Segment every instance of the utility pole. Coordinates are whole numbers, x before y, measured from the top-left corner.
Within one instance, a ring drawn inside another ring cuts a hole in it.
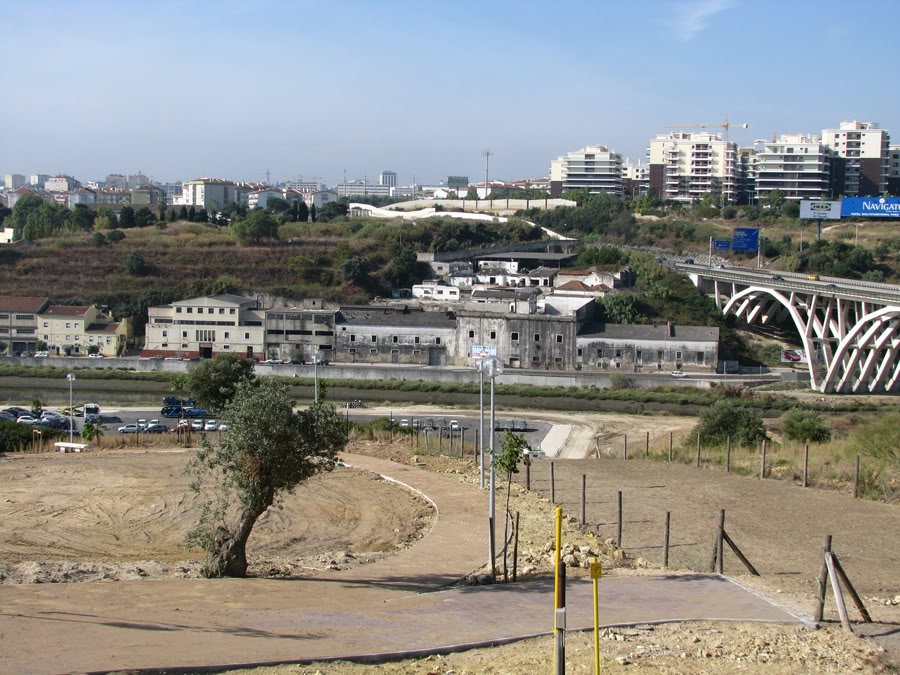
[[[484,183],[485,187],[485,200],[487,197],[488,192],[489,170],[489,164],[490,158],[493,154],[490,149],[485,148],[482,153],[485,159],[485,179]]]

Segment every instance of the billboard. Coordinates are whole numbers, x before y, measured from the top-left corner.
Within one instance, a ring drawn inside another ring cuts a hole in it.
[[[497,347],[489,345],[472,345],[470,351],[470,357],[479,359],[494,356],[492,357],[497,357]]]
[[[842,199],[841,214],[844,217],[882,217],[900,218],[900,198],[870,197],[854,197]]]
[[[713,250],[729,250],[731,244],[729,240],[713,240]]]
[[[781,353],[781,362],[784,363],[803,364],[807,364],[808,360],[804,349],[784,349]]]
[[[732,241],[732,250],[735,252],[754,252],[758,250],[759,240],[759,228],[735,228]]]
[[[824,201],[802,200],[800,203],[800,219],[828,220],[839,220],[841,216],[842,205],[840,201]]]

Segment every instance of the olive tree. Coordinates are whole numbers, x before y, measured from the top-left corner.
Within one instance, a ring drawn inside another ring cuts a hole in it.
[[[255,380],[253,360],[232,354],[219,354],[211,359],[206,359],[185,374],[177,376],[173,383],[173,391],[185,391],[201,405],[212,410],[222,410],[234,396],[240,382]]]
[[[222,415],[229,428],[215,445],[204,437],[187,470],[193,475],[192,490],[210,495],[203,508],[200,521],[188,538],[189,543],[203,546],[209,554],[202,572],[209,577],[244,577],[247,570],[246,545],[255,524],[281,493],[293,491],[299,484],[316,474],[333,468],[339,451],[345,447],[346,441],[343,419],[331,405],[320,403],[298,413],[294,412],[287,385],[270,378],[261,378],[255,382],[241,381]]]
[[[518,465],[523,460],[529,463],[531,448],[523,435],[506,430],[501,445],[501,453],[494,456],[493,461],[494,466],[497,471],[506,473],[507,486],[504,525],[504,547],[503,556],[504,578],[507,579],[507,543],[509,536],[509,515],[512,475],[518,472]]]

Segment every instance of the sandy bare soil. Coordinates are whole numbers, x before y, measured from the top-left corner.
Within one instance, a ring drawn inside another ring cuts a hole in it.
[[[106,451],[72,455],[47,454],[0,457],[0,523],[0,583],[101,580],[169,576],[196,576],[203,553],[183,547],[185,535],[199,517],[199,498],[188,489],[189,478],[182,472],[189,454],[178,451]],[[327,567],[342,568],[372,560],[409,545],[427,531],[434,513],[425,500],[372,474],[341,468],[313,479],[276,503],[259,521],[247,546],[252,574],[271,576],[292,575]]]

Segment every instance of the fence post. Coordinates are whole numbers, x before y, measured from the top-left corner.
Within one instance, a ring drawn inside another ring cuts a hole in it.
[[[673,432],[670,431],[669,434],[668,457],[668,461],[671,463],[673,460]]]
[[[624,450],[624,459],[627,460],[628,458],[628,447],[627,434],[623,434],[623,438],[624,444],[623,446]]]
[[[802,487],[808,487],[808,476],[809,454],[809,445],[805,444],[804,455],[803,476]]]
[[[581,525],[586,525],[586,474],[581,474],[581,483],[580,506],[581,507],[580,514],[580,519]]]
[[[725,526],[724,528],[725,518],[725,510],[721,509],[719,517],[719,523],[717,535],[717,556],[718,560],[717,564],[719,573],[724,575],[724,551],[723,547]]]
[[[854,487],[853,495],[855,499],[859,497],[860,471],[860,454],[856,454],[855,464]]]
[[[668,510],[665,514],[664,533],[663,560],[663,565],[666,570],[668,568],[669,558],[670,530],[670,513]]]
[[[621,490],[617,493],[617,525],[616,544],[617,548],[621,548],[622,540],[623,512],[623,494]]]
[[[531,462],[529,458],[525,465],[526,479],[526,491],[531,491]]]
[[[650,454],[650,432],[648,431],[646,432],[645,441],[645,453],[647,459],[648,457],[649,460]]]
[[[727,438],[726,461],[726,473],[730,473],[731,454],[732,448],[732,439],[730,434]]]
[[[765,479],[766,461],[767,441],[764,439],[762,440],[760,474],[760,479]]]
[[[555,475],[555,464],[551,459],[550,464],[550,472],[551,494],[551,503],[556,504]]]
[[[697,444],[696,465],[698,469],[701,465],[701,434],[698,433],[697,438]]]
[[[824,607],[827,590],[828,570],[825,560],[831,551],[832,543],[832,535],[828,534],[825,538],[825,543],[823,548],[822,559],[819,575],[817,579],[817,587],[816,605],[814,613],[814,623],[822,623],[824,612]]]

